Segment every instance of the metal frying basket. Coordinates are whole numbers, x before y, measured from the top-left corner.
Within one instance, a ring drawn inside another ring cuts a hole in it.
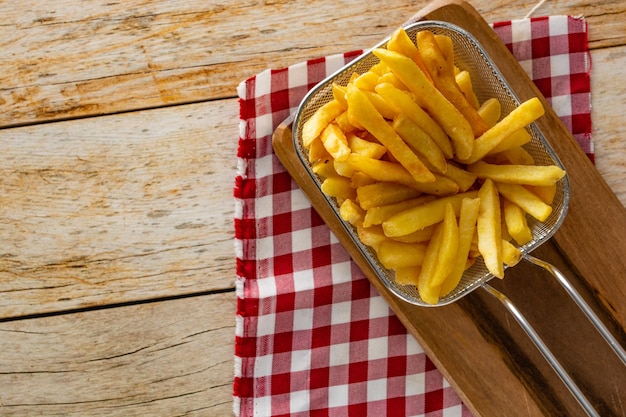
[[[387,269],[380,263],[372,249],[361,242],[354,227],[341,219],[336,199],[326,196],[321,190],[321,179],[313,172],[301,139],[302,127],[318,108],[333,99],[332,84],[337,83],[345,86],[354,72],[362,74],[380,61],[370,50],[320,83],[307,94],[296,112],[292,130],[294,147],[301,162],[321,193],[326,199],[352,240],[386,288],[404,301],[419,306],[433,306],[424,302],[414,286],[400,285],[395,282],[393,271]],[[427,30],[450,37],[454,45],[455,65],[470,72],[475,93],[480,102],[496,97],[502,105],[502,114],[507,114],[521,103],[496,66],[476,39],[465,30],[449,23],[437,21],[421,21],[405,27],[407,34],[415,42],[416,33],[421,30]],[[557,279],[626,366],[626,352],[597,317],[560,271],[548,263],[531,256],[530,252],[551,238],[563,222],[567,212],[570,196],[569,182],[566,176],[558,182],[551,215],[543,222],[528,218],[533,237],[531,241],[520,247],[524,259],[547,270]],[[545,345],[523,316],[505,295],[488,285],[488,281],[493,278],[480,258],[464,274],[457,288],[441,299],[436,306],[442,306],[453,302],[480,287],[484,289],[501,301],[506,308],[510,311],[589,415],[598,415],[592,406]],[[533,139],[523,147],[533,156],[537,165],[556,165],[564,169],[563,165],[537,126],[533,123],[527,129]],[[385,47],[388,39],[371,48]]]

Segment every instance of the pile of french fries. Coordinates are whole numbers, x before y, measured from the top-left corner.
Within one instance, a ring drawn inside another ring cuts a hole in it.
[[[537,98],[525,101],[508,114],[502,116],[500,103],[493,97],[479,104],[473,88],[470,73],[455,66],[452,39],[424,30],[417,32],[415,44],[402,27],[392,34],[386,47],[372,50],[379,62],[366,72],[352,75],[347,85],[332,84],[333,98],[317,110],[303,125],[301,138],[314,172],[322,178],[322,191],[338,201],[341,217],[355,227],[361,241],[373,249],[382,265],[394,272],[394,278],[398,284],[415,286],[424,302],[435,304],[457,286],[465,270],[481,255],[486,267],[495,277],[504,278],[504,265],[514,266],[521,258],[519,247],[533,239],[527,215],[543,221],[550,215],[557,182],[566,174],[558,166],[536,166],[533,158],[522,146],[532,139],[526,127],[544,114],[543,106]]]

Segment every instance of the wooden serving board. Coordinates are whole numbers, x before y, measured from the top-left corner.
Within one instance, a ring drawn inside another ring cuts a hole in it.
[[[274,132],[273,143],[276,154],[290,174],[307,195],[315,208],[409,331],[419,342],[476,416],[585,416],[584,412],[517,323],[495,299],[482,290],[475,291],[452,305],[434,308],[417,307],[399,300],[384,287],[351,242],[349,237],[299,161],[293,146],[290,126],[282,125]],[[571,203],[565,222],[553,238],[533,252],[534,256],[552,263],[564,272],[620,342],[626,347],[626,211],[541,94],[502,42],[475,9],[463,1],[436,1],[423,10],[412,20],[428,19],[445,21],[458,25],[473,34],[492,58],[521,100],[537,96],[542,100],[547,113],[537,122],[567,169],[571,187]],[[524,314],[602,416],[626,416],[626,369],[571,300],[548,273],[526,262],[506,271],[505,280],[491,280],[492,285],[507,294]]]

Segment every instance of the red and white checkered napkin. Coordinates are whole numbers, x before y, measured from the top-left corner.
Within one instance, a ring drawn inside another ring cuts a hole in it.
[[[240,131],[238,155],[239,169],[235,185],[236,212],[237,298],[234,394],[234,412],[241,416],[466,416],[471,415],[454,391],[398,320],[320,218],[273,153],[271,138],[274,129],[296,109],[307,90],[361,53],[357,51],[303,62],[284,69],[264,71],[240,84]],[[591,141],[589,63],[586,21],[566,16],[555,16],[496,23],[493,27],[528,72],[580,143],[585,152],[594,157]]]

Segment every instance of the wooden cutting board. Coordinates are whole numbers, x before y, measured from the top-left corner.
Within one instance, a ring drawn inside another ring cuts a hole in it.
[[[372,283],[387,301],[395,313],[454,387],[475,416],[585,416],[584,412],[520,327],[499,302],[482,290],[475,291],[456,303],[445,307],[425,308],[410,305],[396,298],[384,287],[350,243],[350,239],[298,160],[293,145],[290,126],[282,125],[274,133],[273,141],[276,154],[290,174],[307,195],[320,215],[334,232]],[[446,21],[458,25],[473,34],[486,50],[522,101],[535,96],[543,100],[546,114],[537,122],[567,169],[571,187],[570,209],[563,225],[551,240],[533,252],[534,256],[552,263],[563,271],[620,342],[626,347],[626,211],[541,94],[502,42],[475,9],[464,1],[435,1],[417,14],[413,20],[429,19]],[[548,273],[533,265],[524,262],[507,271],[505,279],[490,282],[510,297],[527,318],[602,416],[626,416],[626,369],[571,300]]]

